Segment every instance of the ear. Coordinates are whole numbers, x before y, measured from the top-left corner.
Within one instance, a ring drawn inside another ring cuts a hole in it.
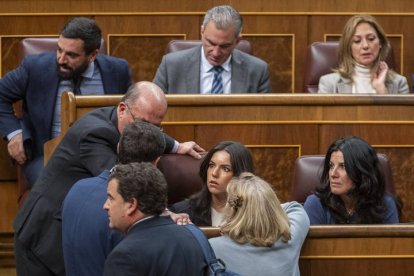
[[[236,45],[239,43],[242,38],[241,34],[240,36],[237,37],[236,41]]]
[[[98,54],[99,50],[97,49],[95,49],[91,54],[90,52],[88,59],[90,63],[94,61],[96,58]]]
[[[123,102],[120,102],[118,105],[117,110],[118,108],[118,113],[119,115],[123,115],[128,109],[127,105]]]
[[[127,209],[126,211],[128,216],[130,216],[134,214],[138,209],[138,201],[134,198],[127,202],[127,206],[126,204]]]
[[[160,155],[159,157],[158,157],[153,161],[152,162],[153,165],[156,166],[157,166],[158,163],[161,157]]]
[[[205,26],[201,25],[201,30],[200,31],[202,37],[204,32],[204,27]]]

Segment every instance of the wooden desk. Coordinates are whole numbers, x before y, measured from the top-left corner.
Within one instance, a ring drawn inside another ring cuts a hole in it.
[[[363,225],[341,226],[337,225],[323,226],[311,226],[307,237],[302,247],[300,258],[300,265],[301,275],[307,276],[313,275],[317,276],[330,275],[340,276],[347,275],[411,275],[414,270],[414,225],[401,225]],[[209,238],[219,236],[219,228],[212,228],[204,227],[203,230]]]
[[[403,215],[404,221],[414,221],[414,184],[412,180],[414,173],[414,95],[329,95],[307,94],[245,94],[241,95],[167,95],[169,108],[163,124],[165,131],[180,141],[194,140],[207,149],[222,140],[236,140],[246,145],[252,150],[257,173],[273,185],[282,201],[288,200],[295,159],[299,156],[307,154],[324,154],[331,142],[347,135],[356,135],[366,140],[376,148],[378,152],[386,154],[390,158],[396,192],[402,199],[404,204]],[[67,93],[62,96],[62,135],[66,132],[70,125],[87,112],[101,106],[116,105],[122,96],[76,96]],[[53,150],[53,146],[46,145],[46,160]]]

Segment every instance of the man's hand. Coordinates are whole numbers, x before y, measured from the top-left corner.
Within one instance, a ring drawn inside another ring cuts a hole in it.
[[[181,213],[177,214],[172,212],[167,209],[160,215],[165,216],[170,216],[170,217],[177,225],[181,225],[192,224],[191,219],[190,221],[189,215],[185,213]]]
[[[20,133],[16,135],[9,141],[8,146],[8,152],[9,154],[17,163],[21,165],[25,163],[26,159],[27,159],[24,151],[23,142],[23,138],[22,133]]]
[[[187,154],[197,159],[200,159],[201,157],[200,153],[203,152],[205,152],[205,150],[198,145],[193,141],[189,141],[189,142],[180,143],[177,152],[179,154]]]

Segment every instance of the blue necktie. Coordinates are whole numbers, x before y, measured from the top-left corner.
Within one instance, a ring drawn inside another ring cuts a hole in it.
[[[84,79],[82,78],[84,77],[80,76],[78,77],[74,79],[73,78],[74,88],[73,90],[74,94],[81,94],[81,88],[80,90],[82,80]]]
[[[214,74],[213,78],[212,89],[211,93],[214,94],[223,94],[224,90],[223,89],[222,77],[221,74],[224,69],[220,66],[216,66],[212,68],[212,70]]]

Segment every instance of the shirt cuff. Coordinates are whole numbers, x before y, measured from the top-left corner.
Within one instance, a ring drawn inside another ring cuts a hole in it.
[[[179,142],[175,140],[174,143],[174,145],[170,153],[177,153],[179,145]]]
[[[18,134],[22,133],[22,129],[17,129],[19,130],[16,130],[9,134],[7,136],[8,141],[9,141],[15,136]]]

